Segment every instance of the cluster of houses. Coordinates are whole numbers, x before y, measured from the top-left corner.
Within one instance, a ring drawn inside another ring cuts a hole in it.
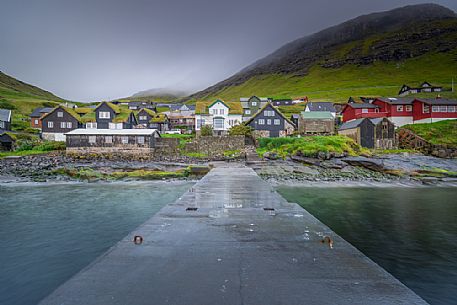
[[[251,127],[255,137],[283,137],[293,135],[331,135],[337,133],[349,136],[364,147],[373,148],[391,148],[395,146],[395,128],[408,124],[429,123],[447,119],[457,119],[457,101],[440,98],[429,99],[401,97],[395,98],[360,98],[360,102],[352,98],[345,104],[326,102],[309,102],[308,98],[275,100],[265,97],[252,96],[234,101],[217,100],[208,102],[198,102],[194,105],[178,104],[160,104],[148,102],[104,102],[86,107],[67,107],[62,105],[54,108],[36,108],[30,116],[30,127],[41,130],[42,139],[57,141],[67,141],[67,146],[75,147],[82,145],[109,147],[117,145],[134,144],[139,148],[153,144],[156,138],[165,133],[200,133],[203,126],[210,126],[214,135],[226,135],[233,126],[243,124]],[[4,149],[11,148],[11,137],[5,132],[11,129],[11,110],[0,109],[0,143]],[[441,87],[436,87],[424,82],[420,87],[422,91],[431,92],[441,91]],[[286,116],[280,109],[285,110],[289,106],[293,106]],[[297,114],[296,108],[303,109]],[[406,92],[402,89],[402,96]]]

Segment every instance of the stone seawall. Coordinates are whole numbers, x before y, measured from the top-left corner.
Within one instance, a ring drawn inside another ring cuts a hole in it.
[[[208,156],[212,156],[223,155],[225,151],[241,150],[239,151],[245,150],[245,136],[200,136],[193,141],[185,144],[185,150],[189,152],[198,152],[207,154]]]

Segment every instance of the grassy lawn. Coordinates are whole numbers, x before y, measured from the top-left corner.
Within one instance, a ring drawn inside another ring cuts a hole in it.
[[[433,144],[440,145],[444,144],[446,145],[457,146],[457,120],[447,120],[433,123],[416,124],[406,125],[402,128],[406,128],[412,131],[416,134]]]
[[[48,141],[42,142],[31,138],[33,137],[27,137],[27,139],[18,139],[16,143],[19,145],[15,151],[5,152],[0,152],[0,158],[11,156],[24,156],[42,154],[49,153],[55,151],[60,151],[65,150],[65,142],[58,142]]]
[[[260,156],[267,152],[273,152],[284,158],[289,155],[294,155],[300,152],[302,155],[310,157],[316,157],[319,152],[330,153],[335,153],[339,154],[346,153],[350,155],[358,155],[361,153],[368,153],[369,151],[362,148],[351,139],[345,136],[335,135],[337,136],[315,136],[296,138],[263,138],[259,139],[259,147],[257,151]]]

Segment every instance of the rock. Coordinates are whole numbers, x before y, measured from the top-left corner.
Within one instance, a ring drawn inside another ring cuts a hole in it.
[[[265,153],[264,153],[263,157],[270,160],[278,160],[280,157],[276,154],[278,153],[271,152],[267,152]]]
[[[346,158],[341,160],[348,164],[350,164],[348,165],[363,167],[372,170],[372,171],[383,172],[385,169],[384,165],[382,160],[372,159],[374,158],[358,157],[352,157],[350,158]]]
[[[298,156],[291,156],[291,160],[305,164],[310,165],[320,166],[320,163],[322,163],[318,160],[313,158]]]

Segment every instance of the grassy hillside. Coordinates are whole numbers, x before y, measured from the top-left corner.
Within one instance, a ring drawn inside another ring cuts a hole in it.
[[[312,66],[308,75],[302,76],[293,76],[276,74],[252,78],[243,84],[227,88],[205,98],[209,100],[220,98],[227,100],[236,100],[243,96],[257,95],[262,96],[277,97],[281,96],[298,97],[308,96],[312,101],[322,101],[345,102],[349,96],[396,96],[402,84],[418,85],[426,80],[435,85],[440,85],[449,90],[451,89],[452,76],[457,83],[457,50],[449,53],[434,53],[398,62],[377,62],[372,65],[363,66],[347,65],[337,68],[324,68],[319,65]],[[457,93],[443,92],[442,97],[457,98]],[[434,94],[422,94],[417,96],[426,97],[435,96]]]
[[[9,109],[13,110],[13,130],[21,131],[27,129],[29,126],[29,116],[33,110],[38,107],[53,107],[65,101],[49,92],[15,79],[5,74],[0,72],[0,108]]]
[[[433,144],[442,145],[442,144],[449,145],[457,147],[457,120],[446,120],[442,121],[433,123],[417,124],[406,125],[402,128],[407,128],[426,140]]]

